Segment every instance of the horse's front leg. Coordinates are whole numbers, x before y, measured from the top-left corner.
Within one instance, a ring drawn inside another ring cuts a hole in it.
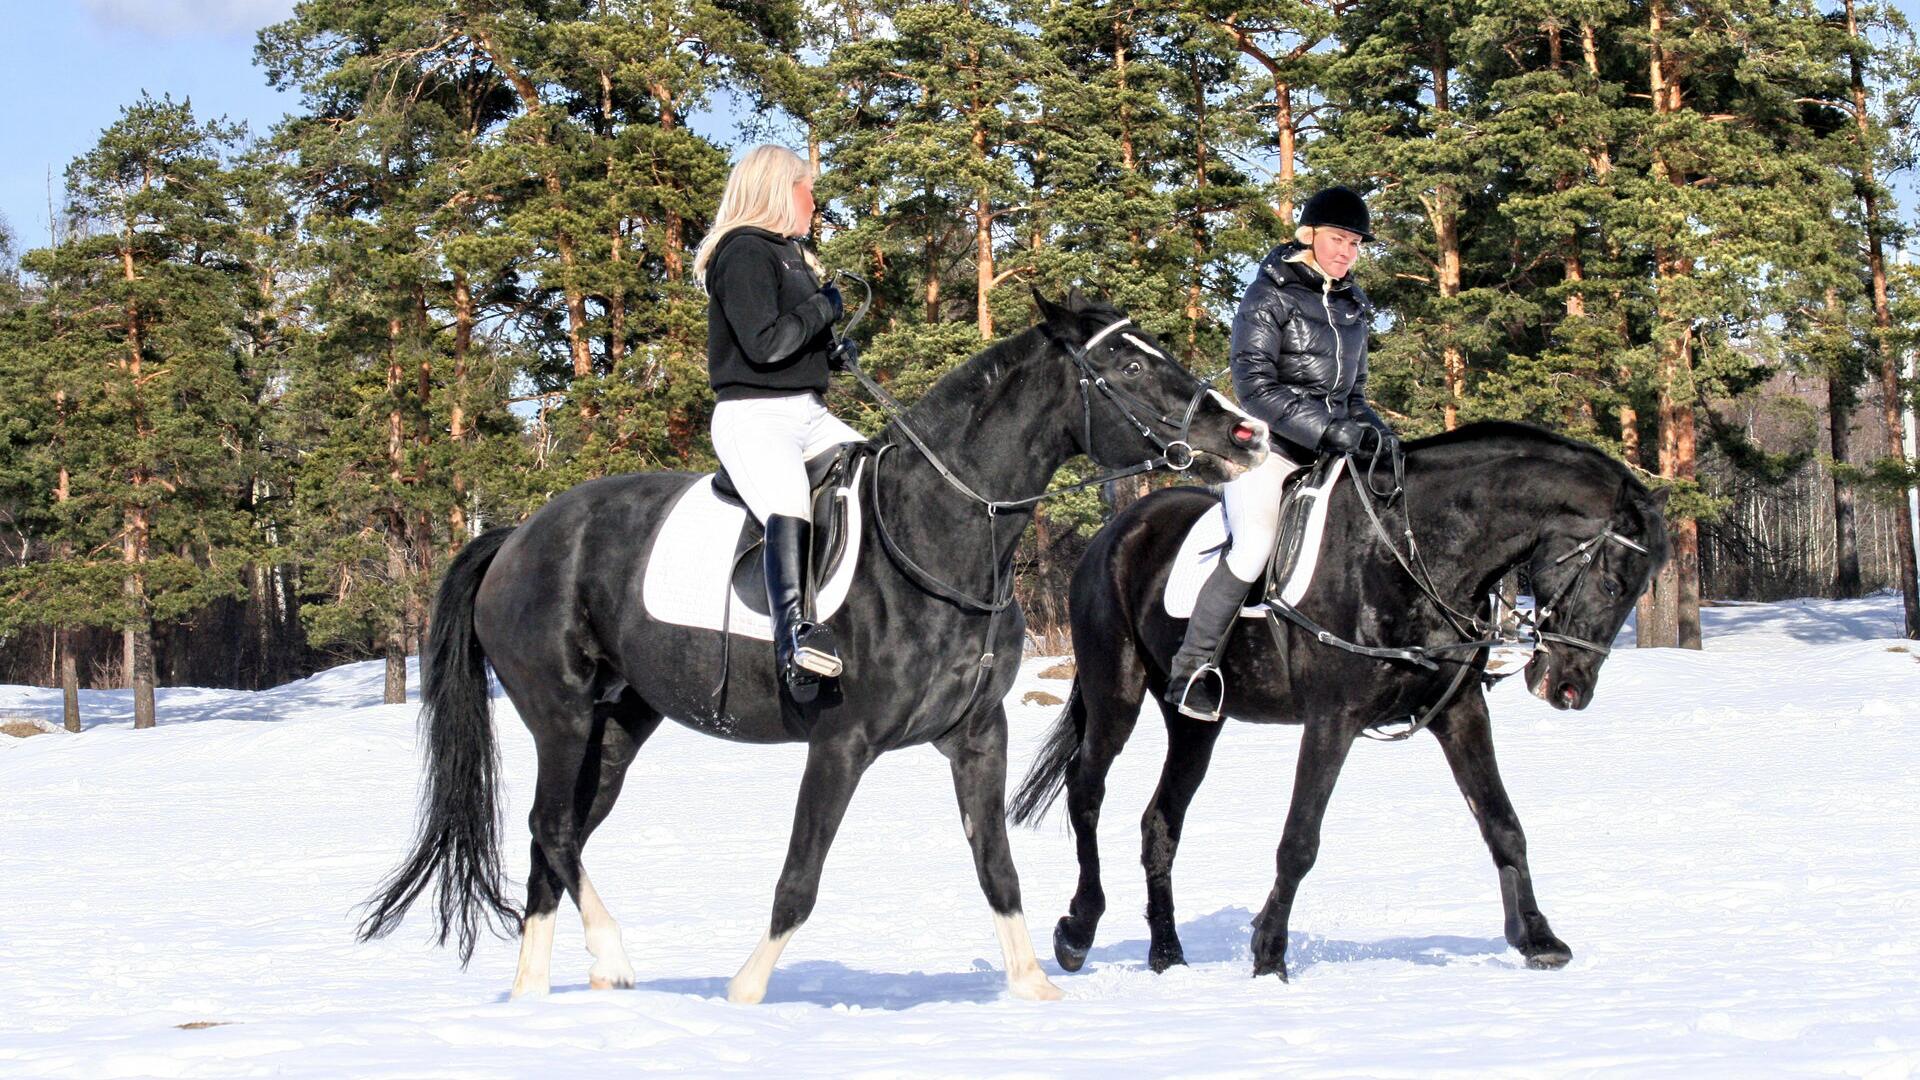
[[[769,931],[728,986],[729,1001],[752,1005],[763,999],[772,970],[794,931],[808,918],[816,900],[824,860],[861,776],[872,761],[875,754],[863,738],[817,739],[810,744],[806,768],[800,788],[789,849],[777,887]]]
[[[997,706],[935,744],[949,760],[964,829],[972,851],[979,880],[993,914],[996,934],[1002,947],[1009,991],[1016,997],[1028,1000],[1057,1000],[1063,995],[1039,967],[1023,915],[1019,883],[1011,855],[1005,823],[1004,793],[1007,764],[1007,723],[1004,708]]]
[[[1329,717],[1308,722],[1302,737],[1289,812],[1276,858],[1277,881],[1253,927],[1254,975],[1278,974],[1284,982],[1288,976],[1285,960],[1290,909],[1300,881],[1315,863],[1325,809],[1356,733],[1343,722]]]
[[[1458,785],[1478,823],[1498,871],[1505,916],[1505,938],[1534,968],[1553,969],[1567,965],[1572,955],[1569,947],[1554,935],[1535,901],[1523,831],[1498,772],[1484,695],[1476,692],[1465,695],[1430,727],[1438,739]]]

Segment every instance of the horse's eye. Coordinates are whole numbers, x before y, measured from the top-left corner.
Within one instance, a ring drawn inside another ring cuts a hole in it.
[[[1143,365],[1137,360],[1128,363],[1123,369],[1123,374],[1130,376],[1137,376],[1143,369]]]
[[[1616,583],[1609,579],[1603,579],[1601,584],[1603,590],[1608,597],[1618,597],[1620,593],[1620,589]]]

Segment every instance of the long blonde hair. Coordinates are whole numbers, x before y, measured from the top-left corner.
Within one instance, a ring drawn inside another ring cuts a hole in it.
[[[795,221],[793,187],[811,174],[807,162],[785,147],[769,144],[754,147],[735,165],[727,181],[713,224],[697,249],[693,264],[693,276],[704,285],[707,267],[723,239],[734,230],[744,227],[756,227],[788,236],[795,227],[804,230],[808,223]],[[802,246],[803,257],[817,276],[824,273],[813,253]]]

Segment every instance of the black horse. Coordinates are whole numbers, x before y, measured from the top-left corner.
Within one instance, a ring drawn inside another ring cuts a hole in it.
[[[1277,855],[1277,880],[1253,927],[1254,974],[1285,973],[1288,918],[1297,887],[1316,859],[1323,814],[1346,755],[1363,730],[1424,711],[1492,854],[1502,887],[1506,939],[1536,967],[1561,967],[1572,954],[1551,931],[1534,898],[1522,830],[1499,777],[1481,682],[1486,650],[1447,648],[1487,634],[1490,591],[1512,570],[1523,569],[1542,601],[1540,645],[1524,671],[1529,689],[1561,709],[1587,706],[1607,648],[1667,551],[1663,494],[1651,494],[1627,469],[1589,446],[1522,425],[1489,423],[1406,444],[1404,498],[1390,508],[1369,497],[1380,520],[1372,520],[1355,483],[1340,482],[1330,505],[1319,574],[1298,610],[1321,628],[1352,644],[1430,648],[1429,664],[1373,658],[1324,644],[1288,620],[1282,658],[1268,625],[1244,618],[1232,634],[1223,664],[1229,715],[1249,722],[1304,724],[1290,807]],[[1055,932],[1056,957],[1069,972],[1081,968],[1104,910],[1096,830],[1108,770],[1133,730],[1145,694],[1163,702],[1169,663],[1185,627],[1160,603],[1171,562],[1190,524],[1219,503],[1207,490],[1185,487],[1160,492],[1129,507],[1098,534],[1073,578],[1070,607],[1077,673],[1068,704],[1012,804],[1015,822],[1035,823],[1064,786],[1081,869],[1076,894]],[[1160,781],[1141,823],[1153,970],[1185,962],[1175,926],[1170,874],[1186,811],[1205,773],[1222,725],[1186,717],[1163,703],[1169,746]],[[1411,530],[1418,552],[1408,552],[1402,534]]]
[[[1033,958],[1004,824],[1007,724],[1002,705],[1021,659],[1025,623],[1004,586],[1032,504],[985,509],[976,496],[1009,502],[1041,496],[1058,467],[1077,453],[1112,467],[1160,457],[1230,475],[1265,455],[1265,432],[1165,354],[1115,309],[1085,301],[1075,289],[1063,308],[1036,296],[1044,324],[995,343],[937,383],[906,416],[877,435],[854,590],[832,622],[847,666],[837,684],[803,707],[777,688],[771,648],[758,641],[732,648],[723,709],[714,693],[727,663],[723,634],[656,622],[645,613],[640,584],[653,539],[674,500],[698,477],[685,473],[627,474],[591,481],[558,495],[520,527],[486,533],[463,548],[438,589],[424,673],[423,724],[428,750],[421,828],[411,855],[370,903],[361,938],[387,934],[437,877],[439,941],[457,933],[464,963],[481,925],[521,926],[515,996],[548,990],[553,923],[561,891],[573,896],[584,921],[596,988],[633,984],[619,930],[582,868],[582,846],[615,804],[628,766],[665,715],[715,737],[754,743],[805,741],[809,748],[788,850],[766,936],[728,988],[733,1001],[759,1002],[783,945],[813,909],[826,852],[862,773],[882,751],[931,742],[949,759],[964,826],[1006,959],[1010,990],[1027,999],[1059,996]],[[496,766],[486,676],[489,663],[535,739],[538,767],[525,917],[506,899],[497,849]],[[916,435],[941,457],[949,477],[906,441]]]

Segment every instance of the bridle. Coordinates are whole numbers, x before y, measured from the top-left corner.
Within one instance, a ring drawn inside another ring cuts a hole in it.
[[[1362,733],[1382,741],[1401,741],[1426,728],[1454,697],[1473,668],[1474,657],[1487,648],[1529,644],[1521,629],[1531,634],[1532,643],[1551,642],[1594,652],[1603,658],[1611,654],[1609,645],[1545,629],[1545,623],[1560,611],[1560,604],[1594,563],[1597,550],[1609,541],[1641,554],[1649,554],[1649,548],[1606,526],[1552,561],[1556,567],[1578,557],[1580,564],[1549,600],[1530,616],[1515,609],[1494,611],[1492,620],[1462,612],[1440,595],[1413,531],[1411,510],[1403,501],[1405,554],[1388,531],[1374,502],[1406,494],[1399,482],[1400,464],[1394,461],[1395,488],[1384,495],[1373,488],[1349,459],[1348,473],[1375,534],[1425,597],[1440,610],[1463,641],[1437,646],[1376,647],[1349,643],[1317,625],[1293,608],[1269,597],[1268,610],[1299,625],[1320,642],[1375,659],[1408,661],[1434,671],[1442,662],[1460,665],[1442,696],[1418,716],[1409,719],[1407,728],[1388,734],[1375,734],[1371,727]],[[1510,671],[1481,676],[1488,687],[1514,673]],[[1513,629],[1508,631],[1505,614],[1518,616]]]
[[[900,433],[952,488],[983,509],[988,525],[987,560],[991,568],[992,586],[988,597],[977,597],[943,580],[917,563],[898,543],[887,524],[880,489],[881,464],[894,443],[876,449],[871,470],[871,512],[877,535],[891,560],[917,587],[970,613],[988,615],[976,677],[967,699],[955,716],[956,723],[970,711],[995,658],[992,646],[998,615],[1014,602],[1014,583],[997,561],[996,519],[1004,512],[1022,510],[1059,495],[1166,468],[1182,474],[1193,466],[1196,455],[1189,441],[1191,425],[1203,401],[1212,393],[1211,380],[1188,374],[1196,386],[1179,418],[1161,412],[1132,393],[1109,382],[1092,363],[1088,351],[1116,333],[1150,355],[1172,362],[1172,358],[1126,330],[1132,321],[1124,315],[1100,328],[1083,344],[1053,340],[1067,353],[1077,370],[1083,417],[1082,450],[1092,457],[1092,411],[1096,393],[1157,451],[1156,455],[1078,483],[1013,500],[987,498],[956,474],[908,423],[904,405],[856,364],[848,365],[856,379],[879,404]],[[845,270],[836,274],[860,283],[866,291],[865,300],[841,333],[850,332],[866,314],[872,303],[872,290],[864,278]],[[1155,429],[1154,423],[1175,433],[1170,440]]]

